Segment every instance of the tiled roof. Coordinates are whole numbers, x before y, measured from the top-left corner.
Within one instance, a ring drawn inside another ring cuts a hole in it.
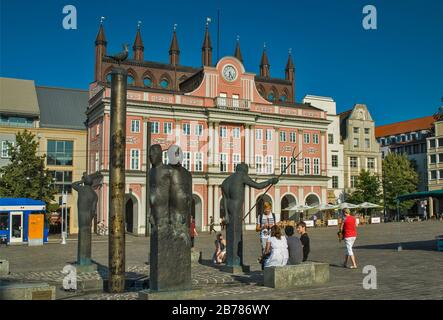
[[[375,134],[376,138],[397,135],[399,134],[413,132],[423,130],[431,129],[435,120],[433,116],[428,116],[426,117],[418,118],[395,123],[386,125],[379,126],[375,128]]]
[[[3,113],[16,115],[35,116],[40,116],[39,108],[34,80],[27,80],[8,78],[0,78],[0,112]]]

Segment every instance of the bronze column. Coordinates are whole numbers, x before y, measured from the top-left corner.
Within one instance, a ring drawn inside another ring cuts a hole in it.
[[[110,189],[109,197],[110,201],[109,238],[109,284],[108,290],[112,293],[119,293],[124,292],[125,288],[125,210],[125,160],[126,138],[126,116],[127,72],[121,68],[114,68],[111,73],[111,114],[110,125],[111,129],[110,152]]]

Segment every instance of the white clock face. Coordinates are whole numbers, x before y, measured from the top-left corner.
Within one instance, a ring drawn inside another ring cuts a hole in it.
[[[224,79],[226,79],[228,81],[232,81],[236,80],[237,76],[237,71],[232,65],[228,65],[223,68],[223,72],[222,72]]]

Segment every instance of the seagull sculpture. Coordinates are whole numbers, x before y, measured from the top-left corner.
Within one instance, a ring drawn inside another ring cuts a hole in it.
[[[123,52],[121,52],[115,55],[109,56],[105,56],[115,61],[120,65],[120,63],[126,60],[128,56],[128,49],[129,45],[127,44],[123,44]]]

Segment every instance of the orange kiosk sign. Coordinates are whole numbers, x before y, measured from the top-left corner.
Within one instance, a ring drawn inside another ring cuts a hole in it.
[[[30,246],[33,245],[43,245],[44,233],[44,214],[29,214],[28,219],[28,243]]]

